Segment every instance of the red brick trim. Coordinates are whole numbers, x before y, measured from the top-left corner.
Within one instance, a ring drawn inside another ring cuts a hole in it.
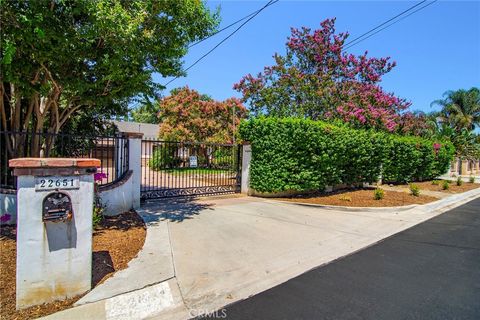
[[[81,168],[94,167],[100,167],[101,163],[100,159],[88,158],[18,158],[9,160],[9,166],[15,168],[48,168],[71,167],[77,167]]]

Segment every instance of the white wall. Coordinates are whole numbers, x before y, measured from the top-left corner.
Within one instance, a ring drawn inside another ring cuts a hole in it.
[[[250,181],[250,164],[252,155],[251,146],[252,145],[247,144],[243,145],[242,152],[241,181],[241,193],[244,194],[250,194],[250,189],[249,185]]]
[[[132,185],[133,175],[129,173],[126,178],[110,188],[103,190],[99,191],[102,203],[106,205],[105,215],[116,215],[128,211],[133,208],[133,200],[134,192],[132,192]]]

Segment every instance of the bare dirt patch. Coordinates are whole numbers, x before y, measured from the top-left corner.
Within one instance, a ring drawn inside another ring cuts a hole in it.
[[[274,198],[277,200],[304,203],[339,206],[354,207],[386,207],[403,206],[415,204],[423,204],[438,200],[437,198],[429,196],[423,195],[416,197],[404,192],[388,191],[384,191],[384,198],[380,200],[375,200],[373,190],[371,189],[362,189],[358,190],[345,190],[327,194],[302,196],[297,196],[285,198]]]
[[[131,211],[114,217],[106,217],[94,231],[93,236],[93,259],[92,282],[93,287],[103,282],[114,274],[115,272],[126,268],[129,261],[135,257],[143,246],[146,234],[144,222],[135,212]],[[32,307],[18,311],[15,310],[16,262],[16,230],[14,226],[2,226],[0,232],[0,319],[10,320],[17,319],[32,319],[66,309],[72,306],[81,296],[65,300]]]
[[[438,185],[436,185],[432,184],[432,181],[417,182],[413,182],[420,187],[420,190],[424,190],[435,191],[454,194],[456,193],[460,193],[472,190],[480,187],[480,184],[465,182],[460,186],[457,186],[456,181],[451,181],[450,185],[448,190],[443,190],[442,185],[443,181],[441,180],[440,179]],[[402,187],[408,188],[408,185],[402,185]]]

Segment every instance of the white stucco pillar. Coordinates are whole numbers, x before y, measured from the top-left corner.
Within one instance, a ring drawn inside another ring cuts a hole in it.
[[[92,255],[92,221],[94,194],[94,174],[101,161],[97,159],[34,158],[10,159],[9,165],[14,168],[14,173],[17,177],[17,206],[18,210],[17,223],[16,291],[16,305],[17,309],[77,296],[91,289]]]
[[[241,169],[242,167],[241,178],[241,192],[242,194],[246,194],[248,195],[250,191],[250,166],[252,155],[252,149],[250,144],[245,144],[243,145],[242,154],[242,164]]]
[[[133,209],[138,209],[140,206],[140,190],[142,174],[141,171],[142,145],[142,141],[143,133],[124,133],[125,136],[128,137],[128,143],[129,155],[128,153],[129,161],[129,170],[132,170],[132,203]]]

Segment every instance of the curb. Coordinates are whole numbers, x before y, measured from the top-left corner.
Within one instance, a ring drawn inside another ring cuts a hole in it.
[[[419,204],[415,204],[404,206],[380,207],[355,207],[341,206],[327,205],[307,203],[288,201],[283,200],[265,199],[265,201],[270,202],[278,202],[286,204],[290,204],[294,205],[315,207],[328,210],[333,210],[345,212],[400,212],[410,210],[415,208],[420,209],[438,210],[442,209],[442,206],[447,206],[467,198],[477,196],[475,195],[480,195],[480,188],[476,188],[462,193],[454,194],[449,195],[445,197],[429,203],[421,205]]]
[[[349,212],[390,212],[388,211],[395,212],[406,211],[415,208],[419,207],[421,205],[416,204],[404,206],[384,207],[353,207],[341,206],[327,205],[307,203],[289,201],[279,200],[265,200],[268,202],[277,202],[294,205],[316,207],[322,209]]]

